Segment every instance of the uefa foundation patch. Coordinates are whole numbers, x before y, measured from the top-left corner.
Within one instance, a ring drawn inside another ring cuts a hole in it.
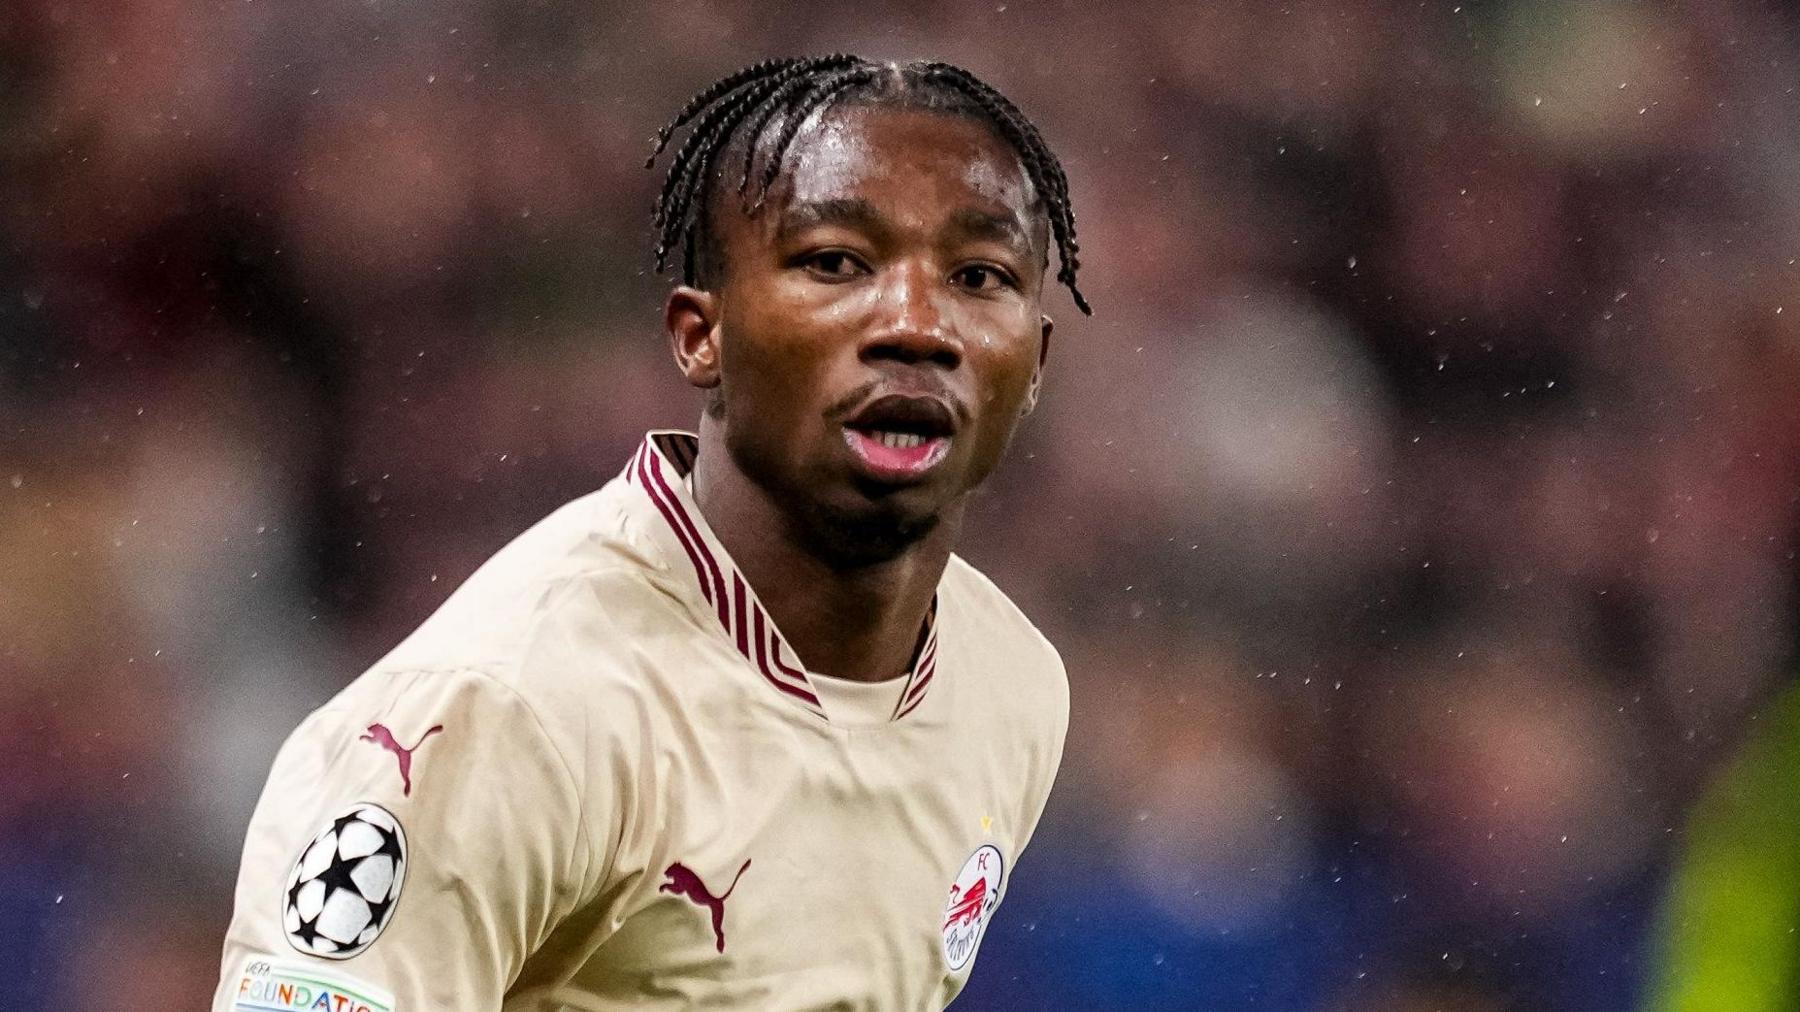
[[[395,1012],[394,997],[386,991],[315,965],[263,955],[252,955],[245,960],[229,1008],[234,1012],[289,1012],[294,1009],[312,1012]]]

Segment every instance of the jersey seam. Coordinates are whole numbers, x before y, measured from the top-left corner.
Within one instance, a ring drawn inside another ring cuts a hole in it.
[[[579,848],[585,857],[580,893],[575,908],[579,909],[586,899],[587,887],[586,875],[592,864],[592,848],[594,835],[590,828],[585,798],[572,766],[546,725],[537,709],[525,694],[498,673],[481,667],[452,665],[439,668],[410,668],[405,670],[414,674],[459,673],[474,675],[504,692],[521,706],[529,716],[539,735],[554,756],[567,781],[577,809],[577,830],[583,845]]]
[[[588,881],[594,865],[593,845],[598,836],[590,828],[584,793],[579,790],[580,782],[574,775],[571,765],[549,733],[536,709],[517,687],[496,672],[484,672],[486,676],[509,689],[530,712],[576,788],[578,813],[582,831],[588,841],[581,879],[582,885],[581,904],[589,902],[611,877],[619,846],[623,845],[625,812],[620,810],[620,837],[604,856],[598,885]],[[547,582],[539,597],[540,602],[559,592],[572,589],[576,581],[605,576],[618,576],[652,590],[656,587],[640,570],[629,565],[614,563],[608,565],[585,567]],[[556,611],[550,608],[543,608],[523,635],[523,641],[528,644],[535,642],[537,633]],[[512,660],[512,674],[522,675],[524,660],[522,655]]]

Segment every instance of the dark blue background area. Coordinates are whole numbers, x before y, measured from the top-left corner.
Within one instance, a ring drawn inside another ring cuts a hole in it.
[[[1045,853],[1029,850],[980,949],[977,966],[955,1007],[961,1010],[1040,1008],[1127,1009],[1165,1008],[1240,1009],[1305,1012],[1356,999],[1381,1008],[1381,997],[1400,980],[1455,989],[1463,976],[1471,989],[1507,994],[1518,1008],[1602,1012],[1638,1008],[1646,966],[1643,958],[1661,878],[1648,872],[1618,891],[1593,897],[1570,915],[1524,931],[1493,924],[1421,925],[1392,868],[1365,849],[1343,843],[1303,881],[1278,922],[1246,935],[1199,931],[1163,913],[1096,851],[1076,852],[1046,841]]]

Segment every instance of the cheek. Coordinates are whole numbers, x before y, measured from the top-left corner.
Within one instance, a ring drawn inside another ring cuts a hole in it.
[[[792,314],[755,314],[727,327],[724,342],[724,376],[730,400],[742,403],[754,416],[753,421],[790,416],[811,408],[823,376],[830,367],[829,343],[809,322],[800,322]]]
[[[984,361],[984,372],[988,379],[984,386],[983,395],[988,407],[1021,406],[1037,364],[1040,352],[1040,335],[1035,325],[1027,328],[1020,325],[1026,317],[1022,312],[1004,328],[990,328],[984,331],[970,352],[971,356],[980,356]]]
[[[982,401],[975,439],[971,448],[984,473],[992,467],[1004,450],[1020,421],[1035,362],[1035,345],[1030,354],[1014,354],[994,362],[979,395]]]

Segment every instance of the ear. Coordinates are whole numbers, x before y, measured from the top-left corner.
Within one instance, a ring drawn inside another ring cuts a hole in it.
[[[714,389],[720,384],[719,298],[711,292],[684,285],[676,288],[670,293],[665,305],[665,325],[677,365],[690,385],[703,389]]]
[[[1035,410],[1040,394],[1044,368],[1049,354],[1050,340],[1054,325],[1052,319],[1047,315],[1041,315],[1041,326],[1040,349],[1037,363],[1034,369],[1021,413],[1022,416],[1029,415]]]

